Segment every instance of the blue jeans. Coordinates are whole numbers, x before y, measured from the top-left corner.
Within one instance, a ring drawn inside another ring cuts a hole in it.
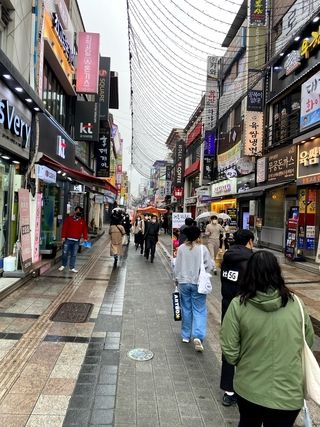
[[[75,267],[76,258],[79,247],[79,240],[75,241],[67,238],[64,242],[62,254],[62,265],[67,268],[69,253],[70,255],[70,265],[69,263],[70,269],[76,268]]]
[[[180,294],[182,315],[181,334],[183,339],[198,338],[202,341],[206,335],[207,312],[206,299],[206,294],[198,294],[198,287],[196,284],[187,283],[183,284],[179,284],[179,290]]]

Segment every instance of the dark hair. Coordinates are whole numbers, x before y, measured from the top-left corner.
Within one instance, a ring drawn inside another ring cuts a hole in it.
[[[212,215],[210,218],[210,220],[214,220],[219,218],[215,215]]]
[[[286,306],[289,298],[293,299],[290,290],[286,287],[281,273],[281,269],[275,256],[270,252],[261,250],[254,253],[250,258],[248,262],[244,280],[240,283],[240,289],[239,293],[240,297],[240,303],[245,303],[250,299],[256,296],[257,291],[267,293],[271,290],[278,290],[282,300],[282,307]]]
[[[193,224],[193,219],[191,217],[187,217],[186,219],[185,217],[185,225],[190,226],[194,225]]]
[[[234,235],[234,240],[235,244],[237,244],[245,246],[250,240],[254,241],[254,234],[249,230],[243,229],[239,229]]]
[[[78,211],[78,209],[80,213],[83,213],[83,208],[82,207],[78,205],[78,206],[75,207],[74,211]]]

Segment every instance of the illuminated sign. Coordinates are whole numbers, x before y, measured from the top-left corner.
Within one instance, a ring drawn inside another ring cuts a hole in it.
[[[320,46],[320,26],[318,31],[314,31],[311,33],[311,37],[305,38],[302,43],[300,49],[300,53],[301,57],[305,57],[307,60],[310,56],[311,51]]]
[[[4,128],[9,130],[13,134],[21,138],[24,144],[23,145],[24,148],[29,147],[30,138],[31,130],[31,125],[23,120],[16,112],[15,107],[9,104],[8,100],[4,99],[0,101],[0,124],[4,126]]]
[[[79,93],[87,93],[98,94],[99,66],[99,54],[100,38],[100,34],[96,33],[79,32],[78,49],[77,79],[76,90]]]
[[[64,51],[68,61],[73,67],[74,63],[74,56],[72,52],[72,50],[68,42],[65,34],[63,28],[62,24],[61,24],[57,14],[53,12],[52,17],[52,22],[56,33]]]

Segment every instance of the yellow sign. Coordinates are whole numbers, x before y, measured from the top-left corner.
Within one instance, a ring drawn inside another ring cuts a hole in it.
[[[310,56],[310,52],[315,48],[320,46],[320,26],[318,31],[313,31],[311,34],[311,38],[305,38],[302,43],[300,49],[300,53],[301,57],[305,57],[307,60]]]
[[[69,62],[64,50],[58,37],[54,29],[51,15],[45,10],[44,21],[44,38],[47,39],[54,53],[69,81],[71,85],[72,83],[73,75],[75,71],[73,66]]]

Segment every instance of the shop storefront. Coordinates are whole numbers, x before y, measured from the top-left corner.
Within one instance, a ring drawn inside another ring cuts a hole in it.
[[[0,127],[1,131],[0,140],[0,213],[1,217],[0,238],[0,269],[3,269],[3,259],[14,252],[14,248],[18,248],[16,243],[19,239],[18,219],[19,215],[19,203],[18,192],[25,184],[25,178],[28,168],[31,141],[33,136],[32,130],[33,112],[33,108],[26,106],[27,102],[23,103],[21,99],[0,80]],[[19,267],[18,262],[15,262],[15,269]],[[8,73],[7,77],[13,80]],[[17,81],[14,86],[18,86]]]
[[[296,249],[298,254],[305,256],[314,260],[316,256],[319,239],[320,215],[320,136],[311,138],[299,143],[297,147],[297,159],[298,163],[297,170],[297,179],[298,199],[296,205],[298,207],[297,238]]]
[[[234,197],[237,191],[237,178],[231,178],[226,180],[215,183],[211,185],[211,194],[212,200],[210,210],[217,213],[224,213],[228,214],[228,209],[236,209],[236,200]]]

